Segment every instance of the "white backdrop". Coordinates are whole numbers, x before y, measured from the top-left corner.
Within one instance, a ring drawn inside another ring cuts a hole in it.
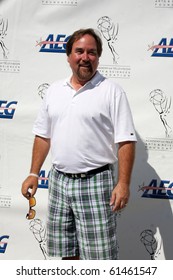
[[[35,219],[30,222],[25,217],[28,210],[28,204],[21,194],[21,184],[29,172],[33,140],[32,127],[45,92],[49,85],[54,81],[61,78],[67,77],[70,73],[65,53],[65,42],[73,31],[80,28],[93,27],[101,33],[104,48],[99,67],[100,71],[106,76],[116,80],[126,91],[132,110],[138,138],[136,161],[134,167],[131,185],[131,199],[126,209],[119,213],[118,222],[118,231],[120,251],[120,259],[132,259],[146,260],[173,259],[172,241],[173,231],[172,213],[173,203],[173,177],[172,173],[173,137],[172,133],[173,125],[173,106],[171,102],[173,91],[172,77],[173,65],[173,43],[172,32],[173,0],[59,0],[0,0],[0,176],[0,259],[8,260],[21,259],[47,259],[46,246],[46,230],[45,226],[47,205],[47,192],[48,176],[51,164],[49,155],[40,172],[39,188],[36,197],[37,202]]]

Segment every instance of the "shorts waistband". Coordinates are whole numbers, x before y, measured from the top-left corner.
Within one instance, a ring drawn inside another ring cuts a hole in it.
[[[95,175],[104,171],[109,170],[109,164],[107,164],[103,166],[89,171],[88,172],[80,173],[68,173],[62,172],[58,170],[57,171],[62,174],[70,178],[77,179],[81,178],[85,178],[91,175]]]

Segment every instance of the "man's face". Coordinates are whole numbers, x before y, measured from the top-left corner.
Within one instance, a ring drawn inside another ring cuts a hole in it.
[[[99,59],[97,51],[97,47],[95,39],[90,35],[85,34],[82,38],[78,39],[80,40],[75,41],[72,47],[72,51],[68,57],[68,61],[72,70],[73,74],[73,77],[77,83],[78,82],[85,83],[91,79],[95,73],[97,69],[99,61]]]

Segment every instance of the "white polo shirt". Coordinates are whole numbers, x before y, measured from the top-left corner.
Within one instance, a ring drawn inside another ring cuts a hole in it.
[[[131,113],[125,93],[122,88],[113,81],[105,78],[98,71],[91,80],[76,92],[72,87],[68,80],[53,83],[49,88],[46,94],[37,118],[34,124],[33,133],[39,136],[51,139],[51,144],[52,162],[59,171],[71,173],[80,173],[100,167],[108,163],[114,163],[116,160],[116,147],[115,143],[126,141],[136,141],[135,131]]]

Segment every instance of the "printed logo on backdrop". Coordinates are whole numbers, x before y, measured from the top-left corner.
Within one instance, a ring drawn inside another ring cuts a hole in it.
[[[44,5],[52,5],[67,6],[77,6],[78,2],[77,0],[41,0],[43,6]]]
[[[38,243],[40,249],[44,257],[44,259],[48,259],[47,248],[47,241],[46,232],[46,228],[43,222],[39,219],[33,219],[29,224],[29,228],[33,234],[35,238]]]
[[[97,22],[97,26],[103,36],[104,39],[106,40],[107,44],[112,56],[112,60],[113,64],[116,64],[118,62],[119,56],[115,48],[115,42],[116,42],[118,38],[118,34],[119,26],[117,22],[116,26],[113,21],[109,17],[105,16],[104,16],[100,18],[99,18]]]
[[[11,206],[11,196],[5,195],[0,195],[0,208],[10,208]]]
[[[168,151],[173,151],[173,140],[172,138],[173,134],[173,130],[172,117],[170,116],[172,112],[172,100],[171,96],[170,96],[161,89],[153,89],[149,94],[149,100],[155,113],[156,113],[156,117],[159,118],[160,122],[160,132],[164,135],[163,138],[147,138],[146,141],[145,146],[147,150]],[[159,127],[157,127],[157,130],[159,130]]]
[[[50,170],[47,174],[45,170],[41,170],[39,173],[39,176],[38,181],[39,179],[38,183],[39,181],[38,185],[38,188],[48,189],[48,181],[50,172]]]
[[[5,253],[5,252],[7,248],[8,241],[7,240],[9,239],[9,235],[2,235],[4,236],[0,236],[0,253]]]
[[[149,255],[151,260],[156,260],[160,254],[161,253],[162,241],[159,240],[158,237],[155,237],[155,233],[151,230],[150,229],[146,229],[142,231],[140,235],[140,240],[144,246]]]
[[[0,118],[7,119],[13,119],[16,108],[16,106],[18,102],[16,101],[10,101],[4,100],[0,100]]]
[[[66,34],[59,34],[55,35],[53,34],[49,34],[43,41],[41,37],[39,41],[38,40],[36,46],[40,46],[41,47],[39,51],[40,52],[57,53],[66,53],[66,44],[70,36]]]
[[[4,18],[1,14],[0,16],[0,72],[7,73],[19,73],[20,71],[20,62],[16,60],[9,60],[10,53],[8,43],[7,45],[8,32],[9,24],[8,19]]]
[[[107,47],[107,51],[111,57],[112,63],[109,65],[99,65],[99,71],[105,76],[111,78],[130,78],[130,67],[128,66],[119,65],[118,63],[120,58],[117,49],[117,45],[119,30],[119,25],[118,23],[114,23],[112,19],[110,17],[106,16],[101,16],[97,21],[97,27],[101,34],[103,38],[103,41],[106,42]]]
[[[155,0],[155,7],[158,8],[173,8],[173,0]]]
[[[3,18],[2,17],[0,14],[0,47],[3,58],[3,59],[7,59],[8,57],[9,51],[6,45],[5,38],[7,36],[8,24],[8,20]]]
[[[160,89],[156,89],[152,91],[151,90],[149,97],[150,95],[150,101],[153,105],[155,110],[158,114],[160,120],[163,126],[164,131],[165,135],[165,137],[170,137],[172,133],[172,129],[168,122],[167,117],[170,112],[171,106],[171,97],[169,97]]]
[[[147,185],[144,184],[140,185],[138,191],[142,191],[142,193],[141,197],[144,198],[161,199],[167,199],[172,200],[173,198],[173,181],[169,180],[161,180],[160,182],[156,179],[152,179],[150,183]]]
[[[149,45],[149,49],[147,49],[153,51],[152,55],[150,56],[155,57],[173,57],[173,38],[170,39],[170,40],[166,38],[162,38],[158,44],[154,44],[154,42],[151,44],[153,45]]]
[[[39,85],[38,90],[38,94],[41,98],[42,99],[43,99],[46,93],[48,88],[50,85],[51,84],[46,83],[42,83],[44,84]]]

